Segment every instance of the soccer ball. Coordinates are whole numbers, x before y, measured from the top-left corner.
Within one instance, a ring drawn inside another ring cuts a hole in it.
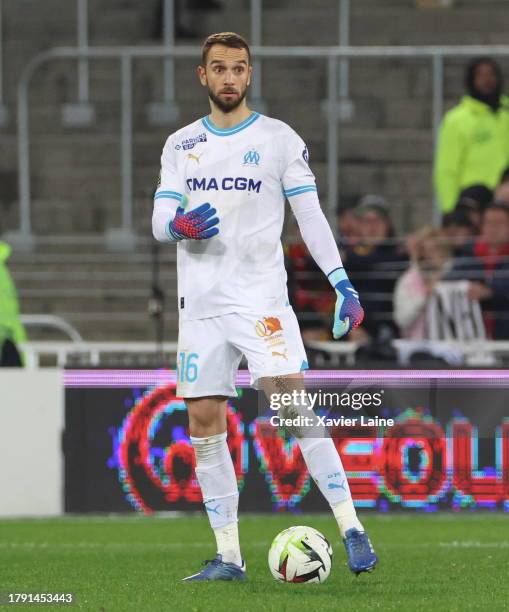
[[[268,560],[270,571],[275,579],[282,582],[305,583],[313,583],[324,582],[329,575],[332,561],[332,547],[325,537],[318,530],[305,526],[293,526],[279,533],[273,541],[269,551]]]

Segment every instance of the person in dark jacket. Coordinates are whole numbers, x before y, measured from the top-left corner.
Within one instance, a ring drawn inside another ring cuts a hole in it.
[[[442,229],[444,238],[453,250],[453,254],[455,258],[467,256],[471,253],[473,243],[478,233],[478,229],[471,215],[472,211],[469,206],[457,206],[453,212],[445,214],[442,218]]]
[[[469,280],[468,298],[480,301],[488,338],[498,340],[509,339],[509,206],[501,204],[493,204],[486,209],[483,219],[481,235],[474,243],[470,251],[463,257],[456,260],[447,280]]]
[[[343,261],[347,267],[364,306],[365,315],[363,323],[352,338],[358,341],[388,339],[399,334],[392,317],[392,298],[396,280],[406,267],[408,258],[395,243],[393,224],[385,200],[379,196],[368,195],[363,198],[356,210],[359,220],[360,237],[358,243],[341,251]]]

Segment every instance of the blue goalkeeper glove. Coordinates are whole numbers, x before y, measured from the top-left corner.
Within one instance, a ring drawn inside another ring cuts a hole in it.
[[[185,239],[201,240],[211,238],[219,233],[219,229],[216,227],[219,223],[219,219],[215,216],[217,211],[209,203],[205,203],[196,208],[186,213],[181,205],[178,207],[174,218],[167,226],[167,234],[173,240],[179,241]]]
[[[334,339],[338,339],[349,333],[352,329],[360,325],[364,317],[364,311],[359,301],[359,295],[350,282],[344,268],[337,268],[331,272],[328,276],[329,281],[335,289],[337,297],[334,314],[333,335]]]

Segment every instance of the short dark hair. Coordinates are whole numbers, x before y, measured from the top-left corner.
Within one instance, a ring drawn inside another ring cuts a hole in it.
[[[465,207],[460,207],[458,206],[451,212],[444,215],[443,214],[441,227],[445,229],[450,227],[455,226],[465,227],[473,231],[476,229],[474,224],[470,218],[469,214],[469,210]]]
[[[493,202],[493,191],[484,185],[480,184],[476,184],[462,190],[459,195],[458,204],[466,199],[474,201],[480,208],[481,212],[485,210],[487,206]]]
[[[213,45],[218,44],[223,45],[227,47],[239,49],[244,49],[247,51],[249,64],[251,64],[251,55],[249,45],[243,37],[233,32],[222,32],[213,34],[207,37],[202,46],[202,66],[206,65],[208,52]]]

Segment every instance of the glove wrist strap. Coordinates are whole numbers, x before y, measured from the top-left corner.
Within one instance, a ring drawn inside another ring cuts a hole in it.
[[[328,274],[328,279],[330,283],[335,288],[340,282],[344,280],[348,280],[348,278],[345,269],[342,267],[340,267],[335,269]]]
[[[180,241],[185,237],[174,230],[173,226],[173,222],[171,221],[167,224],[166,232],[171,241]]]

